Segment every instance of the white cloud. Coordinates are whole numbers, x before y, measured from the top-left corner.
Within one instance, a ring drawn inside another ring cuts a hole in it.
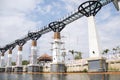
[[[37,24],[37,22],[33,22],[29,20],[28,20],[23,16],[8,16],[0,18],[0,22],[1,22],[0,26],[1,30],[0,29],[0,34],[5,34],[0,36],[4,39],[6,40],[2,40],[5,41],[5,43],[11,42],[12,40],[22,37],[27,34],[29,30],[36,29],[35,27]],[[10,38],[12,39],[7,39],[10,35],[12,35]],[[0,43],[2,44],[3,42]]]
[[[39,13],[43,15],[44,13],[44,15],[51,12],[52,6],[51,5],[48,5],[44,6],[38,6],[36,10],[38,14]]]
[[[120,45],[120,40],[119,42],[120,38],[119,36],[120,32],[119,33],[120,29],[120,26],[119,28],[120,23],[119,19],[120,21],[120,15],[118,14],[114,16],[111,15],[111,17],[107,18],[106,21],[101,24],[98,25],[101,38],[102,42],[102,45],[104,45],[103,48],[110,48]]]
[[[66,0],[62,0],[65,4],[65,9],[69,12],[73,11],[77,9],[78,9],[79,5],[86,1],[87,0],[68,0],[70,1]]]
[[[36,21],[36,22],[31,20],[26,17],[26,15],[36,8],[37,4],[39,4],[43,2],[43,0],[0,0],[1,5],[0,6],[0,35],[1,33],[0,38],[0,46],[5,46],[5,45],[10,43],[26,35],[27,35],[28,31],[31,30],[35,30],[39,23],[39,27],[42,23],[41,21]],[[25,45],[25,47],[23,53],[26,53],[26,57],[25,55],[23,59],[27,59],[29,54],[28,46]],[[17,46],[13,51],[13,55],[15,56],[16,55],[17,51]],[[13,60],[17,60],[16,59],[14,56]]]
[[[27,12],[34,9],[36,6],[36,4],[40,3],[39,2],[35,0],[3,0],[2,3],[3,4],[1,8],[0,9],[3,10],[7,10],[21,12]],[[41,1],[42,3],[42,0],[38,0]],[[4,7],[3,8],[3,6],[4,6]]]

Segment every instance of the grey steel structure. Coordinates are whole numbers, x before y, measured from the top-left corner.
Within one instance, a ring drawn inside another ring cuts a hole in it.
[[[59,21],[63,23],[66,25],[69,25],[67,24],[71,23],[76,20],[84,16],[83,14],[82,14],[78,11],[75,12],[71,14],[67,17],[62,19],[62,20]],[[51,31],[52,31],[50,27],[49,26],[49,25],[42,27],[42,29],[36,32],[32,32],[30,33],[38,34],[42,35],[47,33]],[[114,1],[115,0],[96,0],[99,1],[102,5],[102,7]],[[29,38],[27,34],[24,38],[18,40],[23,40],[24,39],[26,41],[30,40],[30,36]],[[17,42],[12,42],[14,43],[10,43],[13,44],[18,45],[15,43]],[[32,34],[32,36],[33,36],[33,35]]]
[[[65,25],[68,25],[69,23],[72,23],[74,21],[84,16],[83,14],[80,13],[78,10],[69,15],[69,16],[57,21],[64,23]],[[49,25],[42,27],[42,29],[40,29],[39,31],[36,31],[36,32],[30,32],[30,33],[34,33],[34,34],[42,35],[47,33],[53,30],[49,27]],[[94,0],[94,1],[99,1],[102,4],[102,7],[110,3],[113,2],[116,8],[117,8],[117,10],[120,10],[118,9],[118,3],[117,2],[118,0]],[[21,39],[19,39],[19,41],[15,41],[9,44],[9,45],[11,45],[11,46],[15,46],[13,47],[12,51],[14,48],[15,47],[20,44],[19,43],[21,43],[21,40],[26,42],[31,39],[28,35],[25,35],[25,37]],[[2,52],[3,55],[9,48],[11,48],[6,45],[5,47],[1,47],[0,50]],[[31,35],[31,37],[35,35]],[[14,45],[12,45],[13,43]],[[57,26],[58,24],[56,25]],[[59,26],[58,26],[59,27]],[[23,44],[23,43],[22,43]],[[25,43],[24,43],[25,44]],[[20,45],[21,45],[21,44]],[[23,45],[22,45],[23,46]]]

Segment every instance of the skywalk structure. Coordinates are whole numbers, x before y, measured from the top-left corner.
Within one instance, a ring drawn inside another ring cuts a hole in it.
[[[30,72],[34,72],[39,71],[38,68],[38,66],[36,62],[36,51],[37,43],[36,43],[38,38],[40,38],[40,36],[51,31],[54,31],[55,36],[54,37],[53,55],[53,63],[51,65],[52,68],[51,69],[52,72],[64,72],[64,67],[61,67],[61,65],[64,66],[64,63],[61,63],[60,56],[59,50],[61,42],[60,39],[60,31],[68,24],[84,16],[88,17],[88,21],[89,37],[89,54],[90,58],[96,58],[96,60],[89,60],[89,69],[90,71],[93,70],[92,64],[96,64],[97,67],[93,68],[97,71],[105,71],[102,69],[105,69],[104,64],[105,66],[105,60],[101,58],[101,54],[99,46],[97,33],[94,20],[94,17],[96,14],[100,9],[102,7],[112,2],[114,2],[113,3],[115,7],[119,12],[120,8],[120,0],[91,0],[84,3],[79,6],[78,10],[66,17],[55,22],[48,24],[50,25],[45,26],[40,30],[36,32],[31,32],[23,38],[17,40],[12,43],[9,44],[2,48],[0,48],[1,55],[0,62],[0,71],[3,72],[5,71],[5,67],[7,72],[11,71],[11,68],[8,67],[11,67],[11,61],[12,55],[11,57],[12,52],[11,51],[18,45],[17,62],[16,61],[17,65],[15,67],[15,71],[17,72],[21,72],[23,68],[22,67],[22,50],[23,46],[28,40],[32,40],[31,54],[30,63],[28,66],[28,71]],[[8,59],[7,66],[5,65],[4,60],[4,55],[7,50],[10,50],[8,55]],[[56,67],[59,66],[58,68]],[[58,64],[59,63],[61,64]],[[54,68],[56,69],[53,69]]]

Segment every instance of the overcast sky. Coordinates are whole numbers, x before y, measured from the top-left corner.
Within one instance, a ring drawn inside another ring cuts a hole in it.
[[[4,46],[9,43],[14,42],[15,40],[25,36],[28,32],[29,31],[39,30],[42,27],[52,22],[64,17],[78,8],[78,6],[84,1],[82,0],[0,0],[0,46]],[[116,10],[111,2],[110,4],[105,6],[99,11],[95,17],[96,25],[99,35],[99,40],[101,47],[103,50],[107,48],[110,49],[119,45],[120,45],[120,35],[119,37],[120,31],[120,11],[116,11]],[[64,36],[66,37],[62,40],[65,41],[65,46],[67,50],[72,50],[80,51],[83,53],[83,57],[88,57],[88,33],[87,18],[85,17],[83,17],[73,22],[66,26],[64,30],[61,32],[62,36]],[[53,31],[42,36],[38,41],[38,55],[40,55],[44,53],[47,53],[51,55],[51,50],[50,52],[51,46],[51,44],[50,43],[54,40],[52,39],[53,35]],[[31,41],[29,41],[24,45],[23,54],[23,59],[29,59],[30,51]],[[17,48],[17,47],[13,50],[13,54],[12,55],[14,56],[13,60],[16,60]],[[6,52],[6,56],[7,54],[9,52]],[[83,0],[85,1],[87,0]]]

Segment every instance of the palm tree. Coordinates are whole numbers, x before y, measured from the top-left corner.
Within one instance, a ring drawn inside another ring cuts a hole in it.
[[[117,48],[113,48],[112,51],[113,49],[113,54],[116,54],[117,50]]]
[[[110,50],[109,49],[105,49],[102,54],[107,54]]]
[[[75,59],[82,59],[82,55],[81,57],[82,52],[77,52],[76,50],[77,56],[76,54]]]
[[[73,59],[82,59],[81,55],[82,53],[82,52],[71,50],[68,51],[73,55]],[[75,55],[76,52],[77,55]]]
[[[74,55],[75,51],[73,50],[69,50],[69,52],[73,55],[73,59],[74,59]]]

